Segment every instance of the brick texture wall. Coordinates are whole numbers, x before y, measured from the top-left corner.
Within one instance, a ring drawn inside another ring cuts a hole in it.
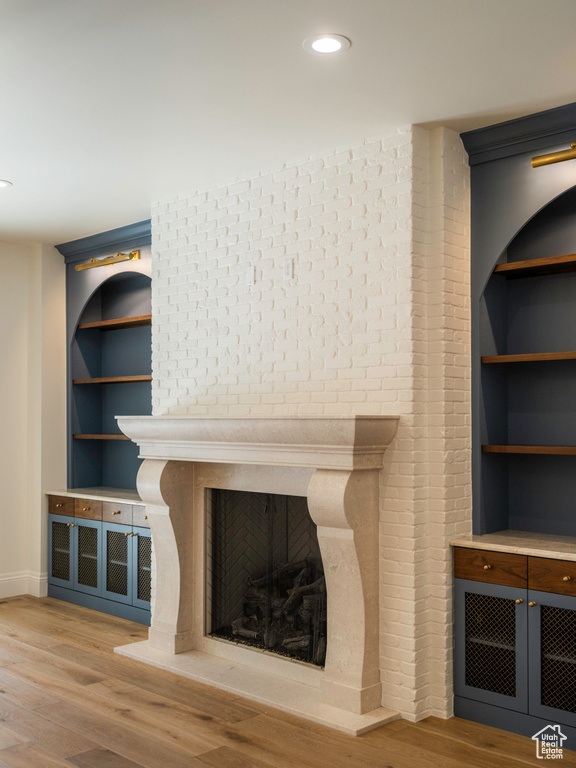
[[[381,662],[385,704],[411,719],[451,713],[451,588],[449,538],[470,529],[469,446],[469,193],[467,160],[458,136],[448,130],[404,127],[361,145],[232,184],[157,204],[153,210],[153,414],[158,415],[296,415],[399,414],[403,418],[382,474],[381,545]],[[284,261],[293,260],[294,279],[283,280]],[[247,283],[253,268],[254,285]]]

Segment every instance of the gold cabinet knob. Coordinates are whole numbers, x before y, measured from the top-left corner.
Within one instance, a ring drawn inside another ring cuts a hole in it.
[[[70,523],[65,524],[68,526],[66,527],[71,527],[72,524]]]
[[[516,598],[515,603],[518,605],[523,603],[523,599],[517,599]]]
[[[70,527],[77,527],[77,524],[72,524],[74,523],[70,524]]]
[[[529,603],[529,607],[533,607],[536,606],[536,602],[532,601],[530,602]]]
[[[571,581],[572,577],[567,575],[568,576],[564,576],[563,579],[564,582],[568,582]]]
[[[125,537],[127,537],[131,535],[129,532],[125,532]]]
[[[484,565],[483,568],[486,571],[491,569],[492,567],[491,565],[487,564],[488,565]]]
[[[121,510],[117,511],[113,511],[112,514],[113,515],[119,515],[121,514]]]
[[[148,518],[148,516],[146,515],[144,515],[144,519],[147,520]]]
[[[84,507],[83,506],[82,511],[90,511],[91,508],[89,507]]]
[[[65,505],[62,503],[56,503],[56,508],[61,508]]]

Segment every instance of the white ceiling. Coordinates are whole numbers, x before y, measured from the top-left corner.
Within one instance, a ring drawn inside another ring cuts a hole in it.
[[[391,125],[435,122],[464,130],[575,101],[576,43],[576,2],[572,0],[0,0],[0,177],[14,181],[14,187],[0,192],[0,239],[58,243],[148,218],[151,201],[220,183],[375,136]],[[352,48],[341,56],[323,57],[304,52],[302,39],[321,32],[337,32],[352,39]]]

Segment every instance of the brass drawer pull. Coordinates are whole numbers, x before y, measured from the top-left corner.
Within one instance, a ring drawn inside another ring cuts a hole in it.
[[[82,511],[89,511],[92,509],[89,507],[84,507],[83,506]]]
[[[486,565],[484,565],[483,568],[485,571],[492,569],[492,566],[488,564]]]
[[[61,508],[65,505],[62,503],[56,503],[56,508]]]
[[[144,519],[147,520],[148,518],[148,516],[146,515],[144,515]]]
[[[529,603],[529,607],[535,607],[537,605],[536,602],[532,601],[530,602]]]
[[[112,514],[113,515],[119,515],[121,514],[121,510],[117,511],[113,511]]]
[[[129,536],[132,537],[136,536],[136,534],[127,532],[127,533],[124,534],[126,538],[127,537]]]
[[[523,603],[523,599],[517,599],[516,598],[515,603],[518,605]]]
[[[572,577],[570,576],[564,576],[563,579],[564,582],[568,582],[572,580]]]

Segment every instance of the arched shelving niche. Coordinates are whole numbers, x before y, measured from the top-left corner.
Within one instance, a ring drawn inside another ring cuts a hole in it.
[[[70,439],[69,487],[87,489],[109,488],[135,490],[139,464],[137,446],[123,436],[114,420],[116,415],[150,414],[151,409],[151,280],[147,275],[132,271],[116,273],[101,282],[85,304],[76,322],[70,349]]]
[[[576,187],[572,187],[545,206],[520,229],[498,261],[481,297],[479,317],[480,385],[481,392],[479,434],[481,445],[481,477],[480,514],[475,513],[475,532],[481,534],[510,530],[576,536],[576,254],[576,213]]]

